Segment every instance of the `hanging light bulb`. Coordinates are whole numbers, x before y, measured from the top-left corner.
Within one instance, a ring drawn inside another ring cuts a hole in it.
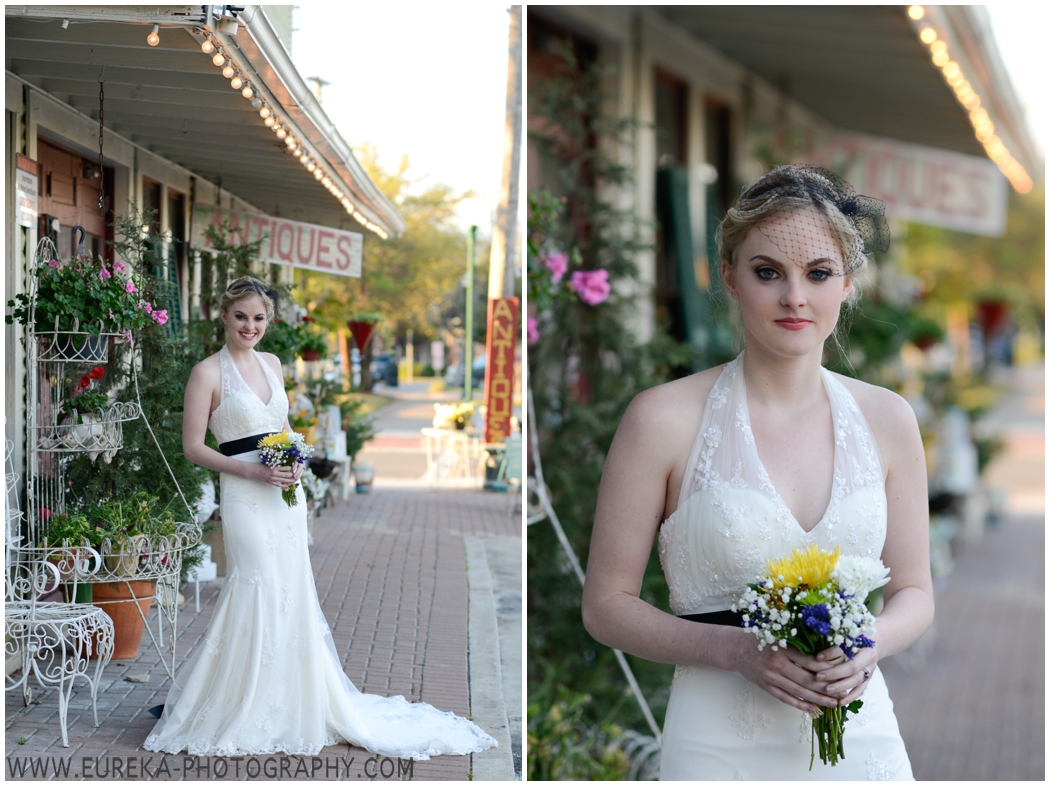
[[[287,135],[287,131],[282,127],[276,130],[276,136],[280,139],[284,139]]]
[[[234,76],[231,80],[230,86],[234,89],[240,89],[244,84],[242,79],[238,76]]]
[[[228,79],[232,78],[235,74],[235,70],[232,65],[228,64],[222,70],[222,76]]]
[[[221,52],[216,52],[212,59],[213,64],[219,67],[223,66],[226,60]]]
[[[294,137],[288,136],[285,140],[287,147],[292,150],[296,149],[297,145],[296,141]]]
[[[268,127],[273,127],[275,123],[275,119],[271,116],[269,116],[264,120],[264,124]]]
[[[316,165],[311,159],[307,164],[307,169],[312,173],[316,171],[317,169]]]
[[[271,112],[269,108],[264,105],[259,111],[260,116],[265,119],[271,117]]]
[[[324,172],[320,169],[316,169],[313,174],[314,174],[315,179],[319,181],[324,177]]]
[[[210,39],[206,39],[201,45],[202,51],[206,54],[211,54],[215,49],[214,45]]]
[[[154,47],[158,45],[160,41],[159,32],[159,25],[153,25],[152,30],[147,37],[147,42],[149,45]]]
[[[245,85],[244,89],[241,91],[244,98],[249,99],[253,99],[252,102],[253,107],[261,106],[261,100],[257,98],[253,98],[254,92],[250,85]]]

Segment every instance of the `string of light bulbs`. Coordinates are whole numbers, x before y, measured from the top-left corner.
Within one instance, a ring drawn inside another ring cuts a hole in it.
[[[313,155],[289,127],[286,121],[255,90],[243,70],[239,69],[230,55],[219,43],[206,36],[201,45],[203,53],[211,56],[212,64],[221,68],[223,76],[230,80],[231,88],[240,90],[242,96],[250,102],[252,107],[257,110],[265,126],[271,129],[278,139],[283,141],[290,152],[318,182],[328,190],[354,219],[384,240],[388,238],[388,234],[383,228],[371,221],[350,201],[349,196],[336,185],[336,179],[326,168],[318,156]]]
[[[1002,141],[994,132],[994,125],[986,109],[982,107],[980,98],[966,79],[959,64],[951,59],[947,44],[939,35],[933,25],[922,21],[927,13],[922,5],[910,5],[907,12],[909,17],[916,26],[920,41],[929,48],[933,64],[941,69],[942,75],[955,92],[957,99],[967,110],[977,138],[990,158],[999,168],[1019,193],[1026,193],[1031,190],[1033,182],[1021,164],[1014,159]]]

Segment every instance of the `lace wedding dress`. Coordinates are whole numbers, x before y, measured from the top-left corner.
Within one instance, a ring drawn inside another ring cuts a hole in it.
[[[494,746],[496,741],[470,721],[423,703],[409,703],[402,696],[386,697],[360,693],[344,674],[329,629],[318,602],[307,546],[306,503],[300,486],[298,506],[287,507],[277,487],[223,473],[220,481],[222,522],[227,561],[227,577],[203,641],[168,693],[162,716],[144,744],[146,750],[199,755],[232,755],[276,753],[316,755],[324,746],[346,741],[385,756],[419,759],[441,754],[469,754]],[[243,382],[225,346],[219,353],[222,376],[221,401],[209,420],[211,429],[220,443],[283,429],[289,405],[282,382],[258,355],[270,387],[269,401],[265,403]],[[240,461],[259,462],[258,450],[236,456]]]
[[[882,464],[871,431],[851,394],[829,371],[821,369],[834,420],[835,448],[833,490],[825,514],[809,533],[800,526],[772,484],[758,456],[749,418],[741,355],[725,367],[710,393],[686,472],[676,512],[661,525],[658,549],[669,588],[671,608],[677,616],[726,610],[764,570],[767,561],[815,544],[829,552],[839,545],[843,554],[880,556],[886,534],[886,497]],[[881,671],[875,669],[863,697],[863,709],[846,722],[844,741],[845,758],[833,767],[822,764],[818,755],[810,772],[811,720],[807,714],[776,699],[737,673],[704,666],[677,666],[674,675],[663,734],[661,780],[732,779],[786,780],[791,779],[914,779]]]

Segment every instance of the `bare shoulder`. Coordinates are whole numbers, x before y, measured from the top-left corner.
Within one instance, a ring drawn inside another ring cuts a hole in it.
[[[628,408],[621,423],[620,430],[637,431],[652,441],[670,448],[684,441],[691,445],[702,418],[707,399],[723,367],[719,366],[683,378],[649,388],[635,396]]]
[[[218,352],[206,358],[195,365],[191,371],[190,379],[200,384],[211,385],[217,386],[221,375],[221,371]]]
[[[913,445],[919,434],[917,421],[913,410],[906,400],[898,394],[886,388],[836,374],[836,378],[841,382],[853,396],[867,421],[883,454],[893,454],[906,446]]]
[[[271,368],[276,372],[279,377],[283,376],[283,371],[280,359],[275,354],[264,352],[257,352]]]

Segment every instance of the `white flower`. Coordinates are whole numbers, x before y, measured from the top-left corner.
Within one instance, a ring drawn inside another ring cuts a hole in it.
[[[833,580],[845,591],[862,599],[875,589],[884,585],[889,581],[889,569],[885,567],[879,559],[869,557],[853,555],[841,555],[832,573]]]

